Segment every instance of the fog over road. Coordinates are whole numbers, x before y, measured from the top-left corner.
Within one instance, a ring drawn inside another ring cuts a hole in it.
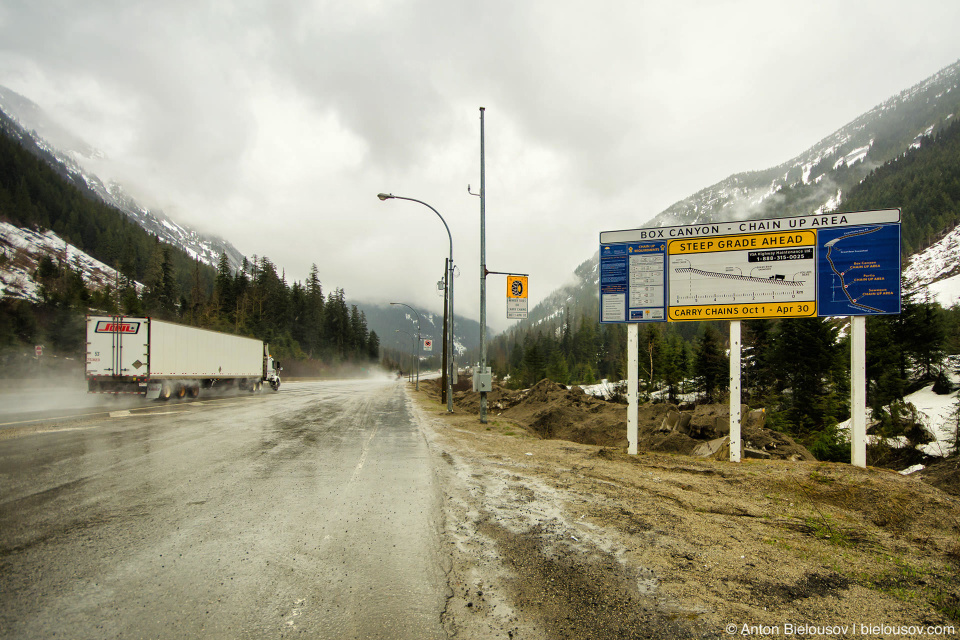
[[[399,383],[392,380],[284,384],[280,392],[177,403],[162,403],[78,418],[63,418],[41,432],[0,433],[0,635],[5,638],[213,637],[234,638],[299,635],[318,638],[439,638],[447,587],[440,554],[441,497],[427,445]]]

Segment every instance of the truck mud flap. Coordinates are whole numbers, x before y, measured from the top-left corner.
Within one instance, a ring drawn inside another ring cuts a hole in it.
[[[151,400],[155,400],[159,398],[162,386],[162,382],[158,381],[152,381],[147,384],[146,399]]]

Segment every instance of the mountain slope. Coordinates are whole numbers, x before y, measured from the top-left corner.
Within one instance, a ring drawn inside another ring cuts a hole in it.
[[[414,336],[417,332],[417,315],[405,306],[380,305],[365,303],[357,306],[365,313],[369,329],[377,333],[382,345],[405,353],[412,348],[410,336],[396,331],[405,331]],[[424,355],[442,356],[441,346],[443,337],[443,313],[438,314],[419,308],[414,308],[419,315],[421,339],[431,338],[434,342],[433,353]],[[456,353],[463,354],[468,350],[478,348],[480,326],[477,321],[457,315],[454,327]],[[458,356],[462,364],[466,365],[462,356]],[[493,334],[488,327],[488,336]]]
[[[910,165],[952,125],[960,115],[960,61],[884,102],[828,136],[797,157],[765,170],[735,174],[672,205],[649,221],[637,220],[637,227],[649,227],[694,224],[720,220],[760,219],[809,214],[846,208],[847,197],[854,198],[863,182],[873,188],[866,179],[873,172],[893,174]],[[528,318],[509,330],[509,335],[518,335],[542,325],[557,327],[565,309],[570,310],[572,321],[577,322],[581,316],[597,317],[598,253],[576,268],[574,282],[553,292],[532,309]],[[888,190],[881,189],[873,195],[859,195],[850,202],[860,209],[904,208],[904,254],[908,255],[940,238],[958,223],[957,209],[946,202],[936,209],[912,199],[906,201],[903,193],[891,201]],[[954,177],[960,176],[960,159],[951,148],[932,152],[940,157],[938,170]]]
[[[18,139],[8,136],[4,130],[0,130],[0,221],[12,223],[22,233],[51,231],[58,242],[64,242],[115,269],[131,280],[148,283],[152,271],[159,268],[166,245],[119,210],[99,200],[84,185],[79,185],[22,145]],[[194,257],[174,247],[167,251],[185,292],[191,290],[195,270],[206,286],[211,283],[216,271],[207,265],[196,265]],[[14,257],[13,247],[19,242],[16,233],[3,234],[9,246],[3,252],[3,259]]]
[[[960,108],[960,62],[956,62],[914,86],[889,99],[823,139],[797,157],[765,170],[735,174],[670,206],[647,223],[638,222],[638,226],[663,226],[693,224],[714,221],[806,215],[836,208],[843,199],[843,193],[858,183],[875,168],[922,144],[924,137],[933,135],[950,122]]]
[[[201,234],[170,219],[161,211],[149,210],[138,203],[116,182],[104,183],[98,176],[83,166],[84,161],[105,158],[103,153],[51,120],[40,107],[28,99],[4,87],[0,87],[0,129],[35,155],[41,158],[63,177],[93,194],[104,203],[116,208],[161,241],[179,248],[195,259],[216,268],[221,253],[226,253],[232,269],[237,270],[245,258],[233,245],[219,237]]]

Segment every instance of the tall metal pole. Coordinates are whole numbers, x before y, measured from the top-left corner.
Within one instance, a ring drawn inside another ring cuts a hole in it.
[[[416,390],[419,391],[419,378],[420,358],[422,342],[421,333],[421,328],[419,312],[411,306],[404,303],[394,302],[390,302],[390,305],[395,305],[404,306],[413,311],[417,317],[417,326],[418,330],[417,335],[417,348],[416,352],[417,356],[416,371]]]
[[[480,106],[480,252],[480,358],[479,367],[481,375],[485,374],[487,357],[486,346],[486,291],[485,282],[486,276],[485,253],[485,187],[484,120],[485,108]],[[480,391],[480,423],[487,424],[487,391]]]
[[[456,379],[458,369],[455,360],[454,331],[455,318],[454,305],[454,270],[452,257],[449,264],[449,297],[450,301],[449,322],[450,335],[449,346],[450,352],[448,360],[450,364],[450,373],[449,382],[450,386],[448,396],[448,412],[452,412],[452,386]]]
[[[449,261],[449,257],[445,261],[443,280],[444,290],[443,334],[442,356],[441,395],[441,403],[446,402],[448,385],[449,371],[448,360],[449,320],[448,316],[449,300],[447,293],[449,286],[448,282],[449,278],[449,271],[448,267]]]

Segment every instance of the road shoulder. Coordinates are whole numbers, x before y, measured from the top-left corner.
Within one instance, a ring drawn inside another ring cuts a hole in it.
[[[838,626],[859,624],[955,625],[960,599],[955,579],[960,558],[960,501],[917,480],[880,470],[811,462],[753,461],[737,464],[664,454],[629,456],[616,449],[539,439],[521,425],[493,417],[483,426],[475,414],[448,413],[425,394],[407,390],[436,458],[444,494],[446,545],[451,554],[449,579],[452,593],[443,620],[449,634],[457,638],[520,638],[721,637],[728,625],[805,625]]]

